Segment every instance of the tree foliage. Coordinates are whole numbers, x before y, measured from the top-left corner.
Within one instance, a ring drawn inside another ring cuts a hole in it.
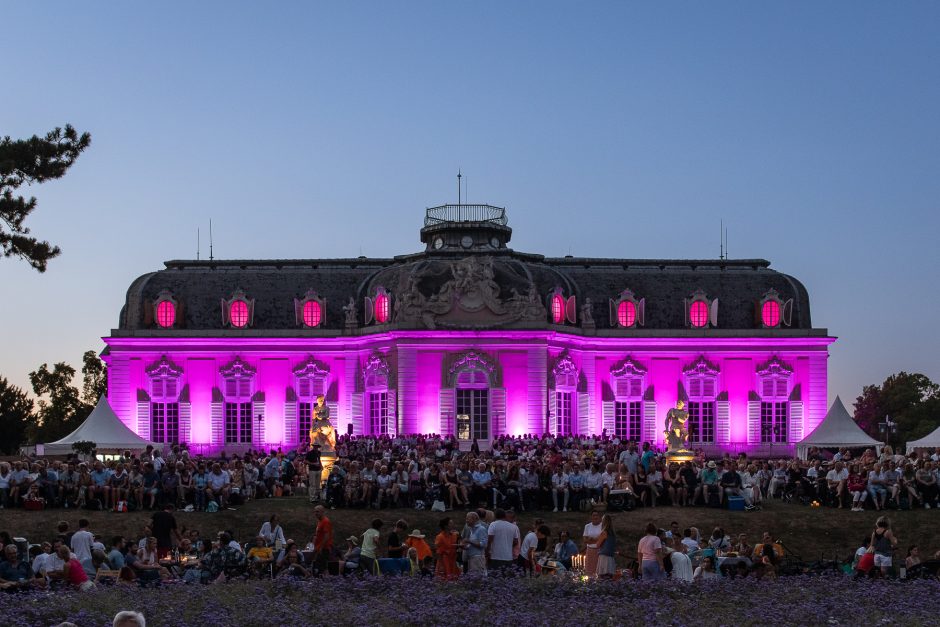
[[[894,444],[902,443],[922,437],[937,428],[940,418],[940,385],[933,382],[923,374],[902,372],[890,376],[880,385],[869,385],[864,387],[862,394],[855,401],[855,419],[861,428],[873,437],[882,440],[886,437],[879,430],[879,423],[884,422],[886,416],[890,416],[892,421],[897,423],[897,433],[890,436],[890,441]]]
[[[39,369],[28,374],[34,393],[40,398],[34,422],[30,425],[29,436],[32,443],[53,441],[65,436],[77,426],[76,415],[81,420],[87,407],[81,400],[78,388],[72,385],[76,372],[74,368],[63,362],[58,362],[50,370],[45,362]]]
[[[86,351],[83,355],[83,362],[82,371],[83,377],[82,400],[85,405],[92,408],[96,405],[100,397],[107,395],[108,384],[107,373],[107,368],[103,361],[102,362],[95,351]]]
[[[0,453],[9,454],[15,453],[24,442],[28,426],[32,417],[33,403],[26,392],[17,387],[10,384],[6,378],[0,376],[0,436]]]
[[[41,137],[35,135],[26,140],[12,140],[8,135],[0,141],[0,246],[5,257],[17,256],[29,262],[31,266],[40,272],[45,272],[49,260],[61,254],[59,247],[31,236],[29,228],[23,223],[37,205],[36,197],[14,196],[13,192],[24,184],[37,184],[63,177],[75,160],[91,143],[90,133],[79,134],[72,126],[66,125],[65,129],[57,128]]]

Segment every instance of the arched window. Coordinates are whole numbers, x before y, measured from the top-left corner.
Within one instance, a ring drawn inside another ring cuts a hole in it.
[[[760,398],[760,435],[761,443],[771,444],[788,442],[789,427],[789,400],[792,369],[783,362],[776,358],[772,359],[758,368],[757,373],[759,383],[758,387]]]
[[[611,382],[611,387],[614,397],[614,435],[624,440],[639,442],[642,438],[642,407],[646,369],[638,363],[628,358],[614,365],[610,370]]]
[[[552,324],[563,325],[567,322],[574,324],[576,321],[576,298],[573,294],[566,299],[561,287],[556,287],[549,293],[548,300],[548,305],[549,319]]]
[[[294,299],[296,324],[305,328],[316,328],[321,325],[325,317],[325,301],[318,297],[317,293],[312,289],[307,291],[303,299]]]
[[[756,322],[760,327],[767,328],[777,328],[783,326],[790,326],[792,317],[793,299],[783,301],[775,290],[769,289],[756,304]]]
[[[157,443],[172,444],[179,444],[180,411],[179,413],[180,378],[183,370],[164,357],[160,361],[147,368],[146,373],[150,381],[150,440]]]
[[[298,427],[297,432],[298,442],[307,442],[313,421],[313,413],[318,395],[325,395],[328,387],[329,369],[328,365],[311,357],[306,360],[293,370],[296,382],[297,400],[297,421]]]
[[[686,382],[688,400],[690,442],[701,444],[710,444],[715,442],[716,428],[716,403],[718,392],[718,380],[719,368],[701,357],[683,371]]]
[[[611,326],[619,328],[631,328],[645,325],[645,299],[636,299],[631,290],[625,290],[615,299],[609,299]]]
[[[383,286],[378,286],[373,295],[365,298],[365,324],[369,324],[374,321],[377,324],[385,324],[391,321],[392,307],[392,298],[390,293]]]
[[[224,408],[224,443],[229,444],[251,444],[253,433],[252,401],[254,377],[256,373],[254,368],[237,357],[234,361],[222,368],[220,372],[223,382]]]
[[[718,299],[709,300],[704,292],[698,290],[689,298],[684,301],[686,316],[686,322],[687,326],[697,329],[703,329],[709,326],[714,327],[718,327]]]
[[[237,289],[230,300],[222,299],[223,325],[229,325],[234,328],[239,329],[243,329],[252,326],[253,322],[254,299],[248,299],[244,292]]]
[[[496,362],[481,352],[471,350],[457,356],[448,373],[448,382],[455,390],[455,430],[457,438],[461,440],[489,440],[491,436],[491,386],[495,386],[498,373]]]

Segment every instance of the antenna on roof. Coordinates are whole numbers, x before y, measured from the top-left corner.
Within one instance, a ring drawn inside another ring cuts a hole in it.
[[[729,256],[728,249],[728,233],[727,226],[724,230],[724,253],[726,260]]]
[[[212,223],[211,218],[209,222],[210,256],[210,261],[214,260],[213,249],[212,225]]]
[[[457,181],[458,183],[458,205],[462,204],[461,203],[462,196],[461,191],[461,181],[462,175],[460,169],[458,169]]]
[[[725,257],[724,238],[724,233],[723,220],[720,220],[720,254],[719,259],[724,261]]]
[[[197,254],[196,256],[197,262],[200,258],[200,247],[201,243],[200,234],[200,230],[198,226],[197,228]]]

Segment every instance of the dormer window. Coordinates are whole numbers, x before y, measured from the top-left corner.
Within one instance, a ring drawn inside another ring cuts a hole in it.
[[[162,291],[158,297],[154,306],[154,320],[159,328],[172,328],[175,326],[177,317],[178,303],[168,291]]]
[[[612,326],[620,328],[632,328],[645,325],[645,299],[636,299],[632,291],[628,290],[624,290],[616,299],[609,299],[610,311],[610,317]]]
[[[561,288],[556,286],[548,296],[548,308],[551,324],[561,325],[565,324],[566,320],[572,324],[576,323],[576,297],[573,295],[566,299]]]
[[[792,317],[793,299],[783,301],[775,290],[772,289],[767,291],[756,305],[756,310],[758,314],[757,321],[762,328],[777,328],[781,326],[790,326]]]
[[[376,324],[385,324],[390,321],[392,309],[391,295],[384,287],[379,286],[372,297],[365,297],[365,324],[368,324],[374,320]]]
[[[325,316],[325,301],[318,297],[317,293],[311,289],[306,294],[302,300],[294,299],[296,324],[305,328],[318,328],[322,323]]]
[[[700,291],[696,291],[690,298],[685,299],[684,303],[686,314],[686,325],[692,328],[703,329],[709,326],[717,327],[718,311],[718,299],[709,300],[704,292]]]
[[[222,300],[223,321],[223,325],[229,325],[234,328],[242,329],[251,326],[253,322],[254,299],[249,299],[242,290],[237,290],[230,300]]]

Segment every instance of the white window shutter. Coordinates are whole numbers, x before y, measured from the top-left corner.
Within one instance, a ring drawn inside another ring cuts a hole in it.
[[[388,435],[392,437],[396,436],[398,432],[397,428],[398,424],[397,403],[397,390],[393,389],[389,389],[387,392],[387,413]]]
[[[711,325],[714,327],[718,327],[718,309],[719,301],[716,297],[712,302],[709,308],[709,314]]]
[[[637,304],[636,319],[636,326],[645,326],[645,298],[641,298]]]
[[[549,433],[553,435],[557,435],[557,411],[556,407],[558,402],[556,388],[549,388],[549,397],[548,408],[549,412],[548,421]]]
[[[567,320],[572,324],[576,324],[576,296],[572,295],[567,299],[565,309],[565,315]]]
[[[781,323],[782,321],[783,326],[791,326],[792,315],[793,309],[793,299],[788,299],[784,304],[782,310]]]
[[[506,435],[506,392],[505,388],[493,388],[491,391],[491,409],[493,417],[494,432],[492,436]]]
[[[603,427],[606,431],[608,436],[613,437],[615,433],[615,402],[611,400],[605,400],[602,402],[603,422]]]
[[[618,312],[617,313],[618,305],[613,299],[608,299],[609,305],[609,318],[611,327],[620,327]]]
[[[369,297],[364,297],[364,324],[367,325],[371,323],[373,319],[374,311],[374,306],[373,299]]]
[[[752,398],[748,403],[748,444],[759,444],[761,440],[760,425],[761,403],[759,399]]]
[[[355,435],[361,435],[365,434],[363,404],[363,392],[356,392],[352,394],[351,404],[353,431]]]
[[[454,389],[450,388],[442,388],[439,395],[440,405],[440,435],[453,435],[455,427],[455,412],[456,394]]]

